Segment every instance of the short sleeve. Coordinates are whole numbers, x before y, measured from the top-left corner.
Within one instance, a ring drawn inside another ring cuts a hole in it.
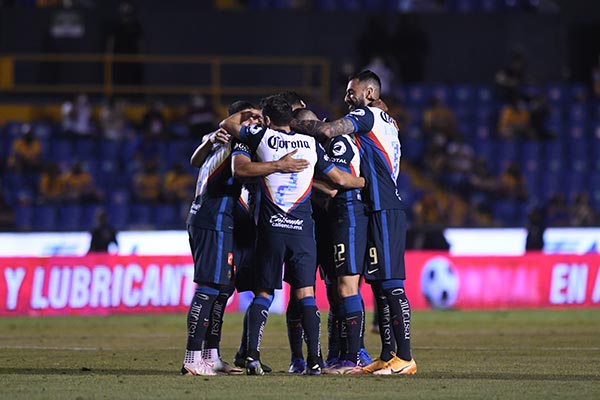
[[[255,151],[258,147],[266,131],[267,127],[262,127],[258,125],[252,125],[248,126],[242,126],[240,133],[240,141],[248,145],[251,151]]]
[[[317,161],[315,167],[317,171],[323,174],[327,174],[334,166],[321,144],[317,143],[316,149],[317,155]]]
[[[354,126],[354,133],[361,134],[370,132],[374,125],[374,116],[370,109],[366,107],[362,107],[354,110],[343,117],[350,120]]]

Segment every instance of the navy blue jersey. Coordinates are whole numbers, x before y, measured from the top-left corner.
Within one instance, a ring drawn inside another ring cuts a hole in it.
[[[325,174],[335,166],[329,161],[324,149],[313,137],[293,132],[288,133],[254,125],[247,127],[242,127],[240,134],[242,142],[248,144],[251,152],[256,155],[258,161],[265,162],[277,161],[287,154],[294,150],[298,150],[295,157],[307,160],[310,165],[307,169],[297,173],[273,173],[261,178],[261,194],[258,226],[263,229],[274,230],[283,233],[295,233],[309,235],[313,235],[313,224],[310,197],[315,169]]]
[[[237,146],[241,144],[223,144],[219,143],[214,145],[211,153],[200,168],[197,180],[195,198],[191,206],[187,220],[188,224],[205,229],[230,232],[234,229],[233,214],[234,207],[240,195],[241,184],[233,178],[231,171],[231,162],[232,146]]]
[[[360,155],[360,161],[361,175],[366,179],[367,183],[363,199],[371,211],[390,209],[403,209],[403,203],[398,192],[396,184],[400,169],[401,148],[397,131],[390,116],[379,108],[369,107],[362,107],[351,112],[344,117],[353,123]]]
[[[360,176],[360,159],[358,147],[354,135],[337,136],[328,141],[326,146],[328,155],[331,162],[335,164],[338,168],[355,176]],[[360,189],[350,189],[348,190],[340,189],[334,199],[334,203],[341,203],[361,201],[361,193]]]

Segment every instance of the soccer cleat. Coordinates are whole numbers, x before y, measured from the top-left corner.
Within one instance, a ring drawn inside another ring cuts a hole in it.
[[[329,357],[325,362],[325,368],[330,368],[336,366],[340,361],[338,357]]]
[[[414,374],[417,372],[417,367],[416,363],[413,358],[409,361],[403,360],[396,356],[394,356],[391,360],[387,362],[385,367],[373,372],[374,375],[391,375]]]
[[[359,363],[357,363],[361,366],[366,366],[374,362],[365,348],[361,348],[358,355],[359,359]]]
[[[289,368],[288,373],[299,374],[305,373],[304,372],[306,368],[306,363],[304,359],[302,358],[292,358],[291,363]]]
[[[265,373],[260,362],[260,360],[255,360],[250,357],[249,356],[246,360],[246,365],[245,367],[247,376],[248,375],[257,375],[261,376],[265,374]]]
[[[246,365],[246,358],[242,356],[238,353],[239,354],[236,354],[233,361],[235,366],[239,368],[245,369]],[[264,372],[267,373],[271,373],[273,369],[269,366],[261,362],[261,366]]]
[[[214,371],[227,374],[234,375],[243,374],[243,369],[232,366],[228,363],[221,359],[219,359],[215,361],[213,368]]]
[[[313,375],[311,376],[321,375],[321,367],[323,363],[323,361],[320,355],[315,357],[316,356],[310,356],[310,354],[307,358],[306,363],[306,368],[304,372],[307,375]]]
[[[203,359],[201,351],[194,351],[186,350],[184,362],[180,372],[184,375],[190,375],[211,376],[218,375],[213,369],[213,364]]]
[[[334,375],[338,375],[349,374],[349,372],[354,370],[357,366],[354,362],[347,360],[342,360],[334,366],[322,369],[322,374]]]
[[[387,362],[382,360],[378,358],[376,358],[373,362],[362,368],[362,372],[367,374],[371,374],[378,370],[382,369],[382,368],[386,367]]]

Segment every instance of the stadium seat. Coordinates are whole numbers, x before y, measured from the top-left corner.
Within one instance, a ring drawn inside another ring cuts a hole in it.
[[[450,99],[451,102],[456,105],[463,105],[472,106],[474,102],[475,98],[475,93],[474,89],[471,85],[465,84],[455,85],[452,89]]]
[[[517,216],[517,202],[514,200],[506,199],[502,199],[494,202],[492,207],[492,211],[493,219],[500,222],[503,225],[509,226],[513,226],[516,224]]]
[[[80,229],[87,231],[91,230],[95,226],[96,222],[96,216],[97,212],[101,206],[97,205],[86,205],[82,207],[80,223]]]
[[[33,226],[33,207],[29,206],[16,206],[15,209],[15,226],[18,231],[28,231],[32,230]]]
[[[98,142],[93,139],[89,138],[77,138],[75,142],[74,156],[79,160],[84,161],[90,159],[95,159],[97,158],[96,154],[98,153]]]
[[[68,205],[63,205],[58,208],[58,216],[56,229],[63,231],[76,231],[81,229],[81,224],[80,224],[82,213],[82,207],[77,204],[70,204]]]
[[[565,173],[564,186],[564,191],[567,201],[571,201],[573,199],[574,195],[583,191],[588,190],[587,183],[588,185],[589,177],[586,172],[572,171]]]
[[[545,168],[542,169],[549,171],[554,172],[562,171],[565,167],[564,162],[564,148],[562,144],[557,140],[552,141],[544,142],[544,162]]]
[[[406,89],[407,91],[407,105],[414,107],[423,107],[428,104],[431,96],[431,92],[427,86],[423,85],[413,84],[415,85],[407,85]]]
[[[156,229],[182,229],[185,224],[182,218],[180,218],[177,205],[165,204],[155,206],[152,211],[154,215],[153,219],[156,223]]]
[[[428,91],[429,91],[431,97],[434,96],[440,98],[443,102],[448,103],[451,99],[450,89],[447,85],[439,84],[435,84],[430,87]]]
[[[50,205],[41,205],[34,208],[33,213],[33,229],[37,231],[53,231],[57,229],[57,210],[56,206]]]
[[[546,93],[548,100],[551,104],[560,106],[565,102],[566,98],[566,89],[564,84],[554,83],[546,85]]]
[[[492,87],[489,85],[480,85],[475,87],[475,98],[476,104],[484,105],[485,104],[491,104],[493,100],[493,96],[494,98]]]
[[[522,173],[526,183],[530,202],[539,202],[543,201],[541,189],[540,174],[538,170],[524,168]]]
[[[593,207],[597,212],[600,211],[600,171],[595,171],[590,175],[588,183],[589,190],[590,196],[590,201]]]
[[[578,123],[582,123],[586,121],[588,117],[588,112],[587,105],[579,103],[571,104],[568,109],[568,117],[571,122]]]
[[[50,142],[50,148],[49,157],[50,159],[59,163],[64,163],[71,164],[74,155],[73,151],[73,147],[71,141],[67,139],[55,139]]]
[[[129,224],[133,226],[142,227],[146,228],[151,227],[154,223],[153,213],[152,206],[144,204],[134,204],[129,206]]]
[[[580,126],[572,126],[569,130],[566,146],[569,160],[568,160],[567,165],[571,170],[581,172],[587,171],[590,165],[590,148],[588,141],[587,133],[584,127]]]
[[[564,193],[564,175],[562,171],[544,171],[541,176],[540,188],[542,200],[547,201],[553,194],[558,193]]]

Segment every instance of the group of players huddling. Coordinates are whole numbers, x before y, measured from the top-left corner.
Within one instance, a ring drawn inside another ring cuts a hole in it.
[[[401,151],[395,121],[385,112],[386,107],[380,96],[381,82],[372,71],[362,71],[349,79],[345,99],[350,111],[346,116],[331,122],[320,121],[292,91],[261,99],[260,107],[241,101],[233,103],[218,130],[206,136],[191,158],[191,163],[200,169],[196,189],[187,224],[195,271],[194,277],[197,287],[187,315],[188,338],[182,373],[196,375],[236,374],[263,375],[272,370],[260,361],[260,346],[274,292],[282,287],[282,277],[291,287],[287,316],[291,355],[290,373],[319,374],[414,374],[417,368],[410,349],[410,306],[404,288],[405,271],[404,258],[406,218],[396,184],[399,172]],[[246,311],[241,341],[233,366],[222,360],[219,349],[224,308],[234,290],[254,292],[254,298]],[[364,306],[359,288],[362,277],[371,285],[377,306],[381,348],[380,356],[372,361],[364,349]],[[327,359],[323,362],[320,340],[320,315],[316,304],[314,290],[317,264],[326,283],[330,306]],[[307,358],[303,358],[303,339],[307,346]]]

